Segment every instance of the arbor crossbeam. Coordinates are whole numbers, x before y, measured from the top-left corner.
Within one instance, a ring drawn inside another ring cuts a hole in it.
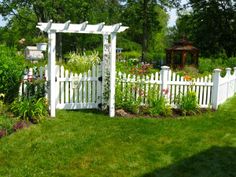
[[[54,31],[57,33],[78,33],[97,34],[106,34],[110,35],[112,33],[119,33],[124,31],[129,28],[126,26],[121,26],[122,24],[120,23],[112,25],[105,25],[105,23],[104,22],[97,24],[88,24],[88,21],[78,24],[71,24],[70,20],[65,23],[52,23],[52,20],[51,20],[47,23],[41,23],[40,21],[36,27],[40,29],[41,31],[48,32],[49,30]]]

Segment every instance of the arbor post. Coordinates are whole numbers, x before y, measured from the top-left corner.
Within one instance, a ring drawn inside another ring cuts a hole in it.
[[[103,37],[103,53],[102,70],[102,110],[105,110],[107,108],[108,104],[108,99],[109,89],[107,84],[109,83],[110,74],[109,73],[110,65],[110,49],[109,40],[109,36],[108,34],[104,34]]]
[[[214,69],[213,77],[213,81],[212,96],[212,107],[213,109],[217,109],[219,104],[219,98],[218,100],[219,94],[219,89],[220,79],[220,75],[221,69]]]
[[[114,117],[115,115],[115,87],[116,71],[116,33],[111,33],[111,51],[110,74],[110,92],[109,109],[109,113],[110,117]]]
[[[51,117],[55,117],[56,115],[55,111],[56,107],[56,95],[55,86],[56,88],[55,81],[55,69],[56,51],[56,32],[51,30],[48,33],[49,44],[48,47],[48,57],[49,81],[50,82],[49,87],[49,97],[50,115]]]

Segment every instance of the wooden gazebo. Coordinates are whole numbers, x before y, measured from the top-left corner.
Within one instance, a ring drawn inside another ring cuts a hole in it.
[[[198,65],[199,49],[193,46],[194,45],[185,38],[182,39],[174,43],[171,48],[166,49],[166,64],[174,68],[180,67],[182,68],[186,65],[193,65],[197,67]]]

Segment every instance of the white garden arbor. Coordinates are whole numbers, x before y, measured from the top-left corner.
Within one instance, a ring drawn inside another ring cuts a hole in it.
[[[115,87],[116,65],[116,37],[117,33],[125,31],[128,27],[124,26],[120,23],[112,25],[105,25],[105,23],[93,24],[88,24],[88,21],[78,24],[71,24],[71,20],[64,23],[55,23],[51,20],[47,23],[38,23],[37,28],[41,29],[40,30],[48,33],[48,76],[50,85],[49,92],[49,99],[50,113],[51,117],[56,117],[56,93],[55,88],[56,80],[55,76],[56,68],[56,33],[75,33],[94,34],[98,34],[103,35],[103,61],[110,65],[106,67],[103,62],[103,76],[105,76],[105,72],[104,70],[108,69],[110,74],[109,85],[109,113],[110,117],[115,117]]]

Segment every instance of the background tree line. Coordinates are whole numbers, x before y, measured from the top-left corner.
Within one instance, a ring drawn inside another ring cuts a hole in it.
[[[19,49],[25,47],[24,45],[33,45],[37,36],[46,35],[40,33],[36,26],[37,22],[46,22],[51,19],[55,22],[59,22],[63,23],[70,19],[72,23],[79,23],[87,21],[92,24],[103,22],[107,24],[113,24],[121,22],[123,25],[130,26],[126,33],[119,34],[117,47],[121,47],[128,53],[130,57],[140,57],[144,61],[160,59],[165,58],[165,48],[170,46],[173,41],[180,39],[184,35],[198,47],[201,51],[201,56],[207,56],[205,57],[224,55],[228,57],[235,56],[236,46],[236,0],[190,0],[184,6],[180,6],[181,0],[85,0],[37,0],[13,0],[11,1],[5,0],[0,1],[0,14],[9,20],[6,27],[0,28],[0,41],[5,43],[9,46],[17,46]],[[62,54],[65,54],[72,50],[77,51],[91,50],[95,49],[101,51],[102,49],[102,37],[97,35],[60,34],[57,40],[62,40],[63,48]],[[168,16],[166,8],[178,7],[179,16],[176,27],[169,29],[167,26]],[[25,38],[26,42],[23,46],[18,42],[21,38]]]
[[[221,56],[226,57],[236,57],[236,0],[189,0],[189,2],[182,7],[179,11],[179,17],[177,21],[176,27],[172,31],[172,35],[173,39],[179,38],[183,35],[186,35],[201,51],[201,55],[205,57],[217,57]]]

